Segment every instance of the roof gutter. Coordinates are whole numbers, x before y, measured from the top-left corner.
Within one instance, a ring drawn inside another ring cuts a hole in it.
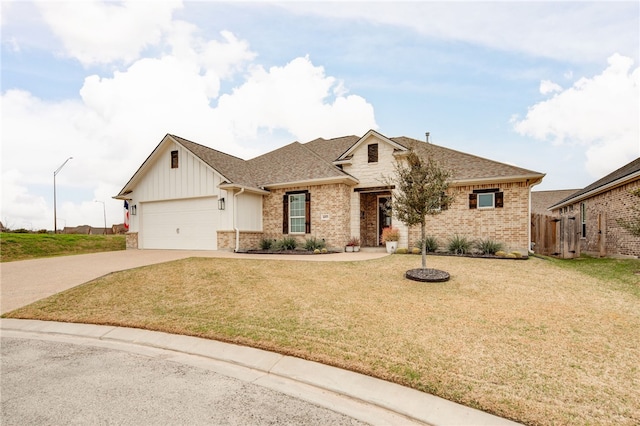
[[[360,182],[356,178],[345,174],[345,176],[314,179],[287,182],[270,184],[265,184],[264,187],[269,189],[286,188],[298,186],[317,185],[329,184],[338,183],[344,183],[348,185],[356,185]]]
[[[463,179],[459,180],[453,179],[452,184],[454,186],[462,186],[478,184],[484,184],[498,182],[502,183],[507,182],[516,182],[528,180],[531,186],[535,185],[541,182],[546,175],[547,174],[532,174],[530,175],[520,175],[500,177],[479,178],[473,179]]]
[[[549,207],[547,210],[555,210],[555,209],[570,205],[574,203],[614,188],[623,185],[628,182],[640,177],[640,170],[635,172],[617,180],[610,183],[593,189],[587,192],[571,198],[565,200],[555,205]]]
[[[243,192],[251,193],[261,195],[266,195],[270,193],[270,192],[264,189],[259,188],[255,187],[250,187],[243,185],[236,184],[230,183],[223,183],[217,186],[221,189],[228,190],[239,190]]]

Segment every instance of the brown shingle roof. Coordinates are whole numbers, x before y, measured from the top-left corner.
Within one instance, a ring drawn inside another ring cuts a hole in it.
[[[362,138],[355,135],[329,139],[319,138],[304,144],[295,142],[247,161],[174,135],[168,135],[226,178],[228,183],[256,188],[260,188],[289,183],[326,179],[353,178],[332,163]],[[389,139],[399,145],[413,150],[424,158],[430,154],[455,172],[455,180],[494,179],[503,179],[529,176],[543,178],[543,174],[457,151],[406,137],[397,137]]]
[[[256,183],[252,177],[251,171],[247,165],[246,161],[242,159],[205,146],[174,135],[169,135],[199,158],[217,171],[232,183],[235,183],[254,187]]]
[[[248,166],[257,177],[259,187],[267,187],[271,185],[320,179],[348,177],[348,175],[335,166],[329,161],[299,142],[295,142],[246,162]]]
[[[346,136],[327,140],[322,138],[318,138],[303,145],[313,151],[326,161],[331,162],[336,160],[361,138],[360,137],[351,135],[353,136]]]
[[[445,167],[452,169],[454,173],[454,180],[498,179],[504,179],[527,176],[543,178],[544,174],[522,168],[454,150],[411,138],[403,137],[395,137],[390,139],[397,143],[412,149],[421,157],[433,156],[436,160],[444,163]]]
[[[537,191],[531,191],[532,213],[550,215],[548,208],[563,199],[576,192],[576,189],[570,189],[566,190],[559,190]]]
[[[564,204],[568,202],[573,202],[583,198],[587,194],[591,192],[615,183],[617,181],[622,180],[626,177],[636,173],[640,172],[640,157],[625,165],[602,178],[562,200],[550,207],[556,207]]]

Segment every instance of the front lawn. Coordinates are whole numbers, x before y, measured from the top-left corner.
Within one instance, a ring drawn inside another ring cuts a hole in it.
[[[524,261],[513,261],[429,256],[428,267],[449,271],[452,279],[448,283],[426,284],[403,279],[404,271],[420,265],[416,256],[396,255],[365,262],[321,262],[193,258],[112,274],[5,315],[9,317],[119,325],[193,335],[267,349],[353,370],[402,384],[531,425],[565,424],[632,425],[640,424],[640,293],[640,277],[632,272],[600,273],[595,277],[563,262],[534,258]],[[640,271],[640,261],[626,261],[629,271]],[[615,263],[602,262],[597,270],[605,270]]]
[[[16,233],[1,233],[0,238],[0,261],[5,262],[55,256],[81,254],[125,249],[125,235],[91,235],[69,234],[38,234]]]

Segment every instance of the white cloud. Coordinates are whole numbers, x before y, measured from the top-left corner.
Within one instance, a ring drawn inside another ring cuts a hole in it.
[[[541,140],[549,140],[558,145],[568,144],[586,152],[586,169],[595,178],[601,177],[632,160],[640,156],[640,68],[632,69],[633,59],[616,54],[608,59],[608,67],[599,75],[589,78],[581,78],[570,88],[556,94],[551,98],[530,107],[525,118],[521,121],[513,120],[516,132]]]
[[[108,76],[92,75],[86,77],[78,100],[46,101],[22,90],[10,90],[2,94],[2,211],[0,215],[16,222],[29,222],[31,229],[52,228],[53,212],[51,189],[53,172],[69,155],[74,157],[57,177],[59,226],[91,225],[103,226],[102,206],[93,200],[106,201],[108,226],[122,221],[122,203],[112,199],[167,132],[173,133],[231,154],[247,158],[297,138],[302,141],[351,133],[359,133],[376,126],[372,106],[359,96],[347,94],[341,82],[326,74],[322,67],[314,66],[308,58],[296,58],[286,65],[265,70],[260,65],[250,63],[256,56],[245,42],[224,31],[220,40],[199,39],[197,28],[178,21],[165,38],[169,52],[160,57],[137,59],[129,66]],[[233,92],[220,96],[221,81],[225,78],[245,79]]]
[[[380,1],[382,2],[337,2],[328,7],[324,2],[284,2],[279,5],[299,14],[311,14],[339,19],[366,20],[374,23],[409,28],[427,36],[445,40],[454,40],[506,51],[518,52],[565,61],[592,62],[598,61],[616,51],[638,59],[638,29],[640,25],[638,2],[479,2],[437,2],[433,1],[397,3]]]
[[[230,132],[240,139],[254,144],[261,128],[270,131],[281,129],[285,130],[298,140],[303,142],[318,137],[333,137],[351,133],[360,134],[377,127],[374,118],[373,107],[362,98],[356,95],[346,95],[342,84],[332,77],[326,76],[323,68],[314,66],[309,57],[295,59],[282,67],[273,67],[267,71],[258,66],[253,68],[245,83],[230,94],[221,96],[215,114],[215,122],[228,124]]]
[[[545,95],[550,93],[562,91],[562,87],[559,85],[548,80],[542,80],[540,84],[540,86],[539,90],[541,94]]]
[[[164,31],[170,26],[173,11],[182,7],[182,1],[165,1],[153,2],[126,0],[120,3],[92,1],[77,1],[59,2],[41,1],[37,3],[44,19],[56,36],[60,38],[65,48],[64,55],[78,59],[84,65],[122,61],[128,63],[138,58],[142,50],[147,46],[157,44],[160,40]]]

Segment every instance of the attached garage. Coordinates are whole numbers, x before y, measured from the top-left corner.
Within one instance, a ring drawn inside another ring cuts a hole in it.
[[[203,198],[182,199],[166,201],[147,202],[141,203],[141,209],[137,212],[141,215],[140,226],[140,248],[149,249],[176,249],[217,250],[218,211],[217,206],[217,197],[205,197]]]

